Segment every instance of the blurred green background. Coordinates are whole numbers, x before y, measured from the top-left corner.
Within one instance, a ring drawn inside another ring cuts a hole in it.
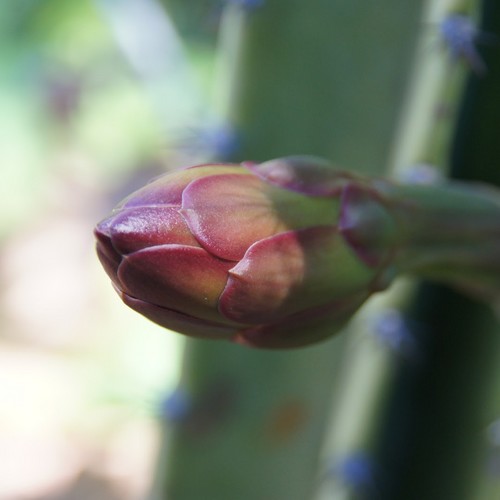
[[[188,45],[182,48],[162,5],[154,1],[30,0],[4,0],[0,7],[0,161],[2,176],[0,203],[0,320],[0,499],[137,499],[146,493],[156,452],[158,432],[157,417],[163,396],[175,387],[182,340],[147,321],[121,304],[95,257],[92,228],[119,199],[155,175],[206,154],[220,138],[209,104],[213,63],[213,49],[218,13],[215,8],[203,12],[205,23]]]

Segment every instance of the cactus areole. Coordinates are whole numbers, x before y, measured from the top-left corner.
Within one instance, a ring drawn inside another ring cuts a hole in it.
[[[127,197],[96,228],[97,252],[103,266],[124,302],[151,320],[171,330],[206,339],[227,339],[255,347],[282,348],[303,346],[327,338],[339,330],[371,294],[387,286],[389,255],[372,240],[380,235],[384,239],[389,221],[375,193],[349,173],[334,170],[326,161],[309,157],[291,157],[258,164],[211,164],[192,167],[164,175]],[[373,225],[382,225],[375,232]]]

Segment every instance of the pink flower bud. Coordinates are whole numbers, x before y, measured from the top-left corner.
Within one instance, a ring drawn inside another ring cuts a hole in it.
[[[337,332],[373,292],[386,286],[387,265],[383,249],[375,247],[375,253],[369,255],[355,245],[364,238],[356,232],[357,211],[356,204],[360,199],[359,211],[372,204],[372,199],[363,190],[345,191],[355,178],[349,174],[335,171],[323,161],[305,157],[297,157],[259,164],[225,165],[201,165],[165,175],[127,197],[95,230],[99,258],[124,303],[153,321],[171,330],[200,338],[225,339],[257,347],[282,348],[303,346],[326,338]],[[385,222],[384,215],[381,207],[375,215]]]

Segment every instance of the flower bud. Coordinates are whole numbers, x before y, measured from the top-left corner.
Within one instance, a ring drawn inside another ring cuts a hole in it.
[[[308,157],[292,157],[259,164],[244,163],[240,165],[216,164],[196,166],[162,176],[126,198],[95,230],[98,256],[122,299],[125,303],[151,320],[171,330],[206,339],[227,339],[255,347],[282,348],[304,346],[326,338],[337,332],[373,292],[386,287],[391,274],[389,253],[385,248],[391,244],[392,219],[370,187],[349,173],[337,171],[324,161]]]

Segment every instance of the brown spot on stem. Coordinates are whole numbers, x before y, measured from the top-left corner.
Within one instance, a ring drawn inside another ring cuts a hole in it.
[[[265,433],[266,438],[274,445],[283,445],[300,432],[304,427],[308,419],[308,413],[303,403],[296,401],[288,401],[275,408],[266,426]]]

